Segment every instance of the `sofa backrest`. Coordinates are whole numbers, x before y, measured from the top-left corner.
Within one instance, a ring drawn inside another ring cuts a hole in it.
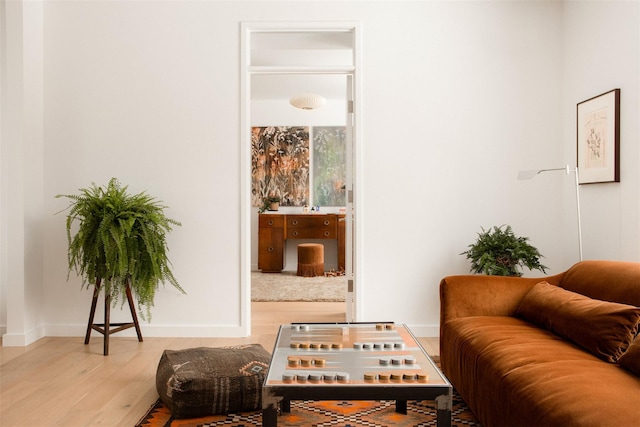
[[[565,289],[576,292],[595,299],[632,305],[640,307],[640,263],[619,261],[590,260],[577,263],[564,273],[560,281],[559,286]]]

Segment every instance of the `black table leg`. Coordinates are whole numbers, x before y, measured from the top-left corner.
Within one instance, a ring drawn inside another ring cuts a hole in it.
[[[437,427],[451,427],[451,410],[449,409],[447,410],[437,410]]]
[[[452,395],[452,389],[449,389],[447,394],[444,394],[436,397],[437,419],[437,427],[451,427],[451,420],[453,400]]]
[[[267,408],[263,408],[262,413],[262,427],[277,427],[277,419],[278,415],[277,408],[270,404]]]
[[[396,412],[399,413],[406,415],[407,413],[407,401],[405,400],[396,400]]]

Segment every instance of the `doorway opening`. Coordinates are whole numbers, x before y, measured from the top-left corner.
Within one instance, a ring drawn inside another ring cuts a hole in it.
[[[357,214],[354,208],[358,199],[357,178],[359,172],[357,150],[359,143],[357,98],[359,94],[359,25],[350,23],[277,23],[243,23],[242,27],[241,138],[242,201],[241,260],[241,323],[250,335],[251,293],[251,275],[257,269],[258,247],[258,216],[253,195],[252,144],[252,129],[273,126],[341,126],[345,129],[346,139],[344,206],[320,206],[327,213],[344,213],[345,229],[345,317],[347,321],[357,321],[359,286],[357,280],[358,252]],[[327,99],[327,104],[318,110],[308,111],[295,108],[289,104],[289,98],[302,92],[317,92]],[[304,212],[302,205],[284,209],[296,214]],[[286,252],[296,251],[293,243]],[[310,205],[317,200],[311,193]],[[289,270],[293,268],[290,262],[285,268]]]

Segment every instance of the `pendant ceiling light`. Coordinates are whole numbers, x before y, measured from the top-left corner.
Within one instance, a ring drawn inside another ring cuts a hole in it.
[[[320,95],[311,93],[305,93],[297,95],[290,98],[289,102],[294,107],[306,110],[311,110],[319,108],[326,104],[326,99]]]

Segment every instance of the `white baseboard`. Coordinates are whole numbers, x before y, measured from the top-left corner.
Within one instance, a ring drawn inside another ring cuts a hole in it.
[[[189,338],[210,337],[233,338],[246,336],[244,328],[236,325],[220,326],[204,326],[182,325],[148,325],[140,324],[142,337],[182,337]],[[68,337],[85,336],[87,326],[86,325],[51,325],[46,328],[46,336],[63,337]],[[136,337],[135,328],[131,328],[120,332],[113,336],[132,337]],[[92,331],[92,336],[100,336],[101,334],[96,331]]]
[[[45,336],[44,332],[45,328],[41,325],[40,327],[34,328],[24,334],[15,334],[3,333],[2,338],[2,347],[22,347],[27,346],[37,341]]]
[[[143,337],[178,337],[191,338],[208,337],[235,338],[247,336],[243,327],[237,325],[217,326],[171,325],[143,325],[141,327]],[[16,346],[26,346],[46,336],[51,337],[84,337],[86,333],[86,324],[76,324],[72,325],[52,325],[36,328],[25,334],[2,334],[2,345],[7,347]],[[416,337],[439,337],[439,325],[407,325]],[[131,328],[117,333],[115,336],[130,337],[136,337],[135,329]],[[99,336],[100,334],[94,331],[91,336]]]

